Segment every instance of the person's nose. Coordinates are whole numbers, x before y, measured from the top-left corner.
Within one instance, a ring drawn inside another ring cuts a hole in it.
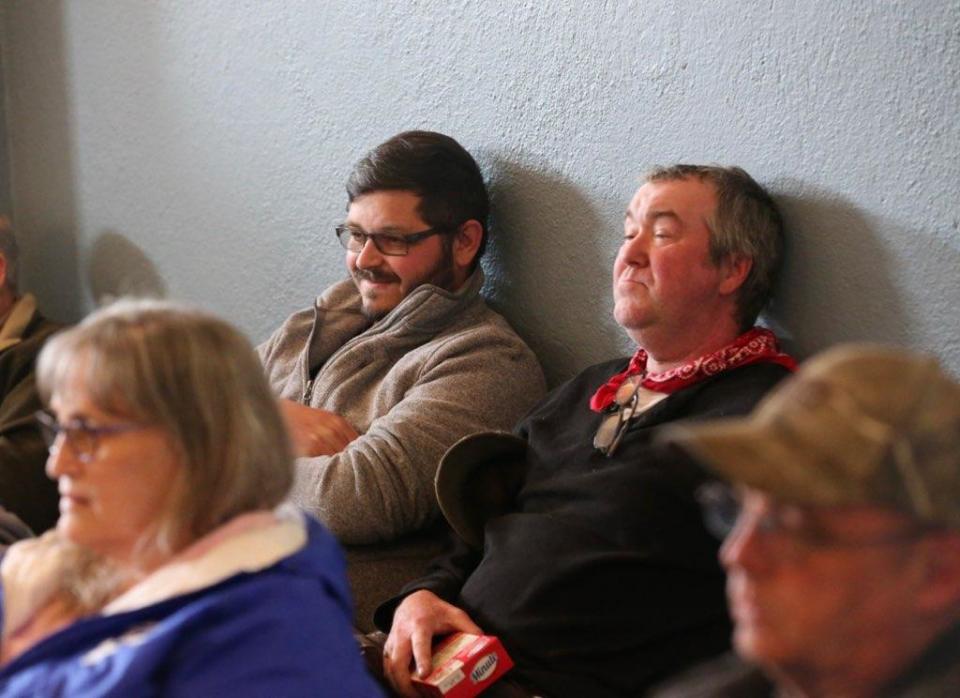
[[[724,541],[720,549],[719,556],[720,562],[728,572],[736,568],[744,569],[753,572],[757,571],[769,564],[770,560],[767,549],[765,550],[761,520],[757,513],[742,510],[733,529]]]
[[[57,479],[65,475],[74,474],[81,464],[71,448],[66,444],[66,435],[63,433],[59,433],[50,448],[45,468],[47,476],[51,479]]]
[[[376,246],[372,238],[367,238],[359,252],[356,255],[355,263],[358,268],[373,268],[379,266],[383,260],[383,255]]]
[[[649,264],[649,236],[639,230],[633,237],[625,238],[621,251],[621,256],[624,262],[638,266],[645,266]]]

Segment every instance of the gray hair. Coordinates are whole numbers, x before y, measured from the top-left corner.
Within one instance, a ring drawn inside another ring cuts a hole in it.
[[[94,405],[108,413],[164,429],[182,459],[183,469],[158,531],[142,542],[172,553],[241,513],[274,507],[286,497],[293,479],[293,456],[285,426],[259,360],[247,339],[229,324],[203,312],[168,302],[121,300],[88,316],[82,323],[51,338],[38,357],[37,380],[44,401],[78,380]]]
[[[743,257],[752,260],[752,268],[737,293],[737,322],[744,331],[753,324],[761,310],[768,304],[781,268],[785,244],[785,238],[781,214],[770,194],[745,171],[738,167],[678,164],[672,166],[654,168],[646,177],[647,182],[670,181],[693,177],[712,184],[717,194],[717,209],[708,224],[710,231],[710,254],[714,265],[732,257]]]

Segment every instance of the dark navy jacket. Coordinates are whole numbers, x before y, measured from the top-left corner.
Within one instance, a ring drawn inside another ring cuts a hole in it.
[[[357,697],[382,696],[365,671],[351,631],[351,610],[342,555],[332,536],[310,518],[307,546],[267,568],[251,573],[242,572],[206,588],[134,610],[85,618],[45,639],[0,670],[0,696],[268,696],[272,698],[306,696]]]

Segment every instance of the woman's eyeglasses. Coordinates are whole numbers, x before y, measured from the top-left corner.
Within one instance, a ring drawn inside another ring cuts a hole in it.
[[[61,424],[51,415],[46,412],[40,411],[35,414],[42,435],[47,446],[51,453],[58,449],[57,442],[59,436],[63,434],[66,442],[77,459],[85,464],[92,461],[97,451],[100,437],[143,429],[144,425],[130,423],[98,426],[93,426],[81,419],[73,420],[66,424]]]

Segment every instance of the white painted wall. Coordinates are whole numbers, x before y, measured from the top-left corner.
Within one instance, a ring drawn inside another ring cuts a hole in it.
[[[630,349],[611,318],[609,272],[620,234],[622,212],[643,170],[655,163],[715,161],[742,165],[776,194],[786,213],[791,239],[787,274],[772,320],[790,333],[801,356],[841,340],[872,339],[931,349],[960,374],[960,5],[954,0],[770,0],[766,2],[547,1],[166,0],[161,2],[8,0],[1,7],[13,208],[25,250],[25,278],[51,314],[76,319],[104,293],[155,292],[204,304],[239,324],[257,340],[344,272],[332,229],[345,208],[344,179],[356,158],[397,131],[420,126],[450,133],[477,155],[490,180],[495,206],[493,248],[486,263],[491,297],[540,354],[554,382],[587,364]]]

